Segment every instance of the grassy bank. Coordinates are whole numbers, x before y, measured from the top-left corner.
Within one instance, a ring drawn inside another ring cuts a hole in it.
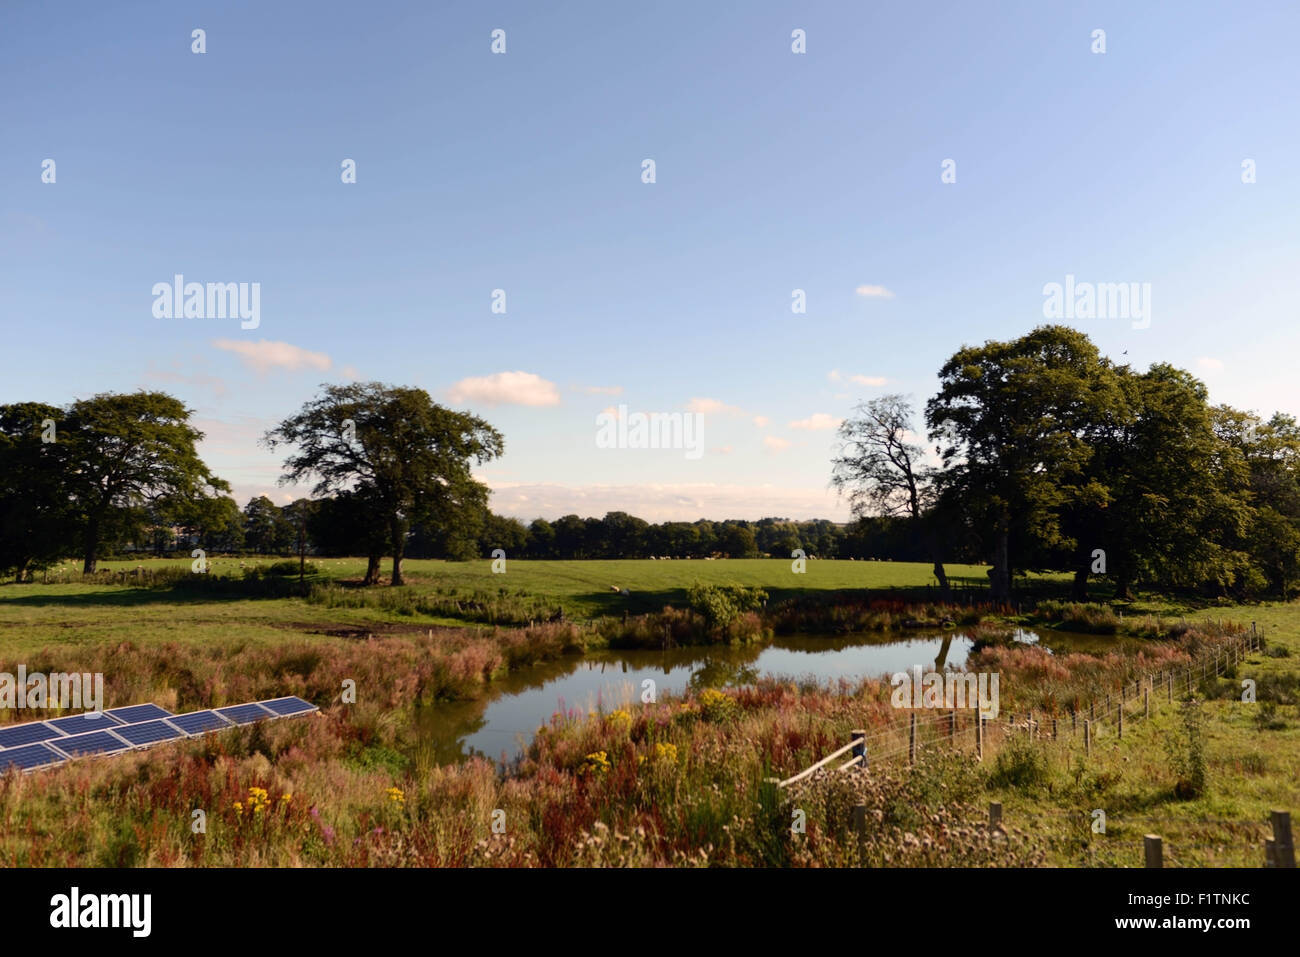
[[[905,738],[886,685],[866,681],[827,686],[768,681],[732,693],[712,690],[647,706],[627,704],[596,715],[557,714],[508,772],[476,759],[449,767],[419,767],[403,755],[403,728],[393,714],[408,693],[362,697],[355,706],[332,705],[319,717],[255,727],[105,760],[91,760],[0,783],[0,860],[7,865],[626,865],[942,865],[1134,863],[1127,840],[1153,816],[1175,821],[1162,829],[1184,863],[1259,863],[1255,835],[1270,806],[1295,807],[1300,799],[1300,720],[1290,681],[1298,659],[1259,654],[1240,665],[1242,675],[1275,675],[1271,726],[1238,701],[1211,697],[1203,705],[1207,789],[1192,800],[1176,795],[1180,771],[1160,742],[1176,734],[1180,712],[1172,707],[1133,727],[1123,740],[1101,737],[1086,761],[1078,745],[1039,743],[1033,757],[992,747],[981,765],[963,748],[938,748],[911,770],[894,763],[813,781],[777,796],[762,781],[805,768],[846,741],[852,728],[866,727],[882,755]],[[1135,667],[1129,656],[1068,657],[1043,689],[1045,651],[1029,647],[997,650],[1006,710],[1082,698],[1093,685],[1115,688]],[[988,799],[1003,801],[1012,838],[990,834],[980,826]],[[865,800],[873,823],[864,845],[849,833],[849,806]],[[1080,833],[1079,820],[1100,806],[1115,822],[1106,836]],[[418,665],[389,651],[368,665],[376,676]],[[368,657],[346,662],[297,662],[300,671],[340,675]],[[309,678],[270,658],[260,664],[298,677],[309,694]],[[206,834],[190,830],[194,809],[207,813]],[[797,810],[807,819],[804,834],[790,830]],[[1171,664],[1183,652],[1173,647],[1154,665]],[[1276,637],[1274,646],[1300,647],[1294,637]]]

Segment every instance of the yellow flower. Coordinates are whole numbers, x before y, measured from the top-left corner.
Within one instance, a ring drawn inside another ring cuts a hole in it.
[[[612,725],[621,726],[625,729],[629,727],[632,722],[632,715],[625,709],[620,708],[606,716],[606,722]]]
[[[238,812],[242,812],[243,808],[242,802],[235,802],[232,807]]]
[[[672,764],[676,764],[678,755],[677,749],[675,745],[671,743],[656,743],[655,748],[655,757],[657,761],[662,761]]]
[[[389,800],[398,804],[404,804],[404,793],[401,789],[394,786],[386,789],[385,793],[387,794]]]
[[[584,760],[584,764],[580,770],[580,774],[587,774],[591,773],[602,774],[608,771],[611,766],[606,751],[602,750],[587,755]]]

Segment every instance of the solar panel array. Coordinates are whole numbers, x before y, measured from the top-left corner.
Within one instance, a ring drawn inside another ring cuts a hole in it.
[[[290,696],[280,698],[176,715],[154,704],[142,704],[9,726],[0,726],[0,775],[13,768],[30,771],[60,764],[73,757],[112,754],[149,747],[162,742],[196,736],[258,721],[292,717],[319,711],[316,706],[298,697]]]

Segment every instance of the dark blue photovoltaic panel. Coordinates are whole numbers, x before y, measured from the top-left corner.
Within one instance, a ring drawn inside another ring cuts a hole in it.
[[[166,720],[191,735],[224,728],[229,728],[231,724],[212,711],[206,710],[170,717]]]
[[[42,722],[36,722],[7,727],[0,729],[0,748],[8,748],[31,744],[62,736],[57,729],[53,728]]]
[[[176,739],[184,737],[182,732],[161,720],[155,720],[125,726],[117,728],[114,733],[130,742],[132,746],[138,747],[163,741]]]
[[[45,723],[51,725],[67,735],[77,735],[97,731],[101,731],[120,726],[120,722],[101,712],[87,712],[83,714],[67,716],[55,719],[48,719]]]
[[[259,702],[262,706],[269,709],[279,716],[284,716],[301,713],[306,711],[317,710],[314,705],[296,696],[287,697]]]
[[[218,713],[229,720],[241,725],[250,723],[275,716],[270,711],[254,703],[250,703],[216,709]]]
[[[105,713],[127,724],[132,724],[170,717],[170,712],[152,703],[108,709]]]
[[[13,767],[26,770],[62,762],[65,758],[44,744],[37,743],[6,750],[0,751],[0,773],[6,772]]]
[[[56,748],[71,757],[90,754],[110,753],[125,750],[129,745],[108,732],[98,731],[58,739]]]

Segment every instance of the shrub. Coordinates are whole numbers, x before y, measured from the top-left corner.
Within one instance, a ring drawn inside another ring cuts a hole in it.
[[[714,632],[724,630],[743,614],[757,610],[767,602],[768,593],[761,588],[736,585],[704,584],[697,582],[688,589],[688,601],[692,610],[703,617],[709,629]]]
[[[1046,753],[1025,737],[1016,737],[996,755],[994,767],[989,777],[989,784],[993,787],[1007,787],[1026,792],[1036,790],[1047,783],[1049,772]]]
[[[1189,800],[1201,796],[1206,790],[1207,772],[1203,726],[1204,720],[1200,702],[1193,699],[1184,703],[1181,710],[1180,727],[1164,739],[1164,746],[1175,775],[1174,793],[1180,800]]]

